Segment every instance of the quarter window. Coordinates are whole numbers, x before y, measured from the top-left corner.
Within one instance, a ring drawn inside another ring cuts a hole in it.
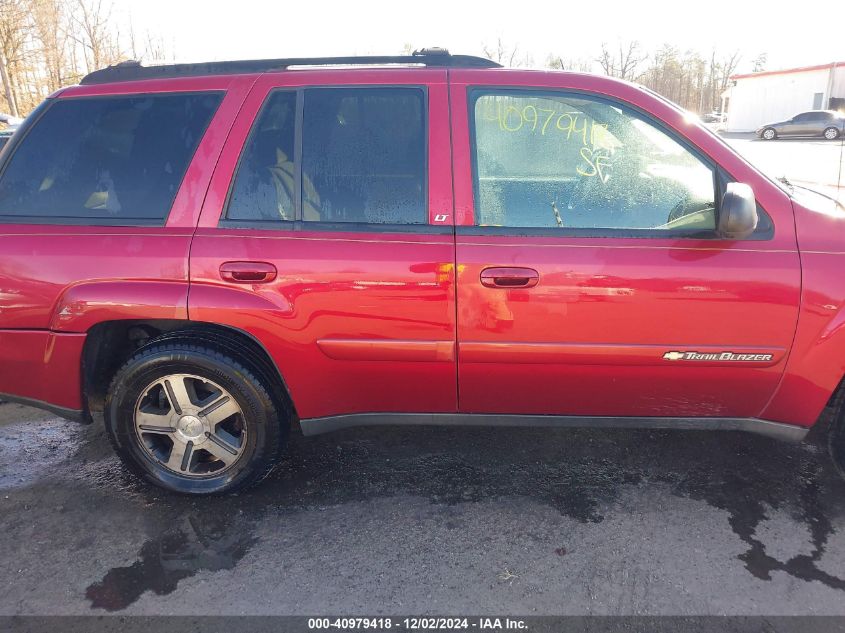
[[[573,95],[505,93],[477,95],[473,105],[475,159],[476,223],[485,226],[639,230],[716,234],[715,178],[713,170],[675,140],[641,116],[606,101]]]
[[[220,94],[179,93],[181,94],[70,98],[57,100],[49,106],[16,148],[0,179],[0,216],[15,218],[49,218],[58,223],[64,219],[94,224],[135,224],[160,223],[166,218],[194,152],[222,98]]]

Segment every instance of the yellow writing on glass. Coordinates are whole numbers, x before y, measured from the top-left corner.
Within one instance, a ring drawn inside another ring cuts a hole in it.
[[[597,176],[602,183],[606,183],[610,175],[608,170],[611,166],[610,156],[607,150],[600,148],[592,149],[588,147],[581,147],[580,152],[583,163],[576,167],[576,171],[580,176],[591,177]]]
[[[608,131],[608,124],[599,122],[581,112],[573,111],[562,112],[554,108],[539,107],[531,104],[520,107],[511,103],[495,101],[495,109],[489,107],[494,103],[482,104],[483,109],[479,116],[482,120],[497,124],[500,130],[509,133],[530,133],[544,136],[550,133],[563,135],[567,141],[577,142],[581,145],[580,154],[582,161],[576,168],[576,172],[582,177],[598,177],[603,183],[607,182],[612,168],[611,159],[614,147],[618,143]]]

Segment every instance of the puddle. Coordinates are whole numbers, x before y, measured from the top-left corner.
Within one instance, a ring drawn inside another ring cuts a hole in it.
[[[183,516],[181,526],[147,542],[141,549],[138,560],[129,566],[114,568],[107,572],[101,581],[92,584],[86,588],[86,597],[91,603],[91,608],[118,611],[124,609],[134,602],[146,591],[151,591],[158,595],[165,595],[175,591],[179,582],[201,571],[216,571],[233,568],[255,542],[251,528],[245,521],[231,522],[202,515]]]
[[[822,504],[818,469],[805,464],[803,469],[800,486],[800,519],[808,528],[811,536],[812,550],[809,554],[800,554],[783,561],[768,555],[764,544],[753,536],[760,519],[753,525],[731,525],[750,547],[747,552],[739,556],[740,560],[744,561],[749,572],[759,579],[770,580],[772,571],[782,571],[796,578],[807,581],[817,581],[831,588],[845,591],[845,579],[834,576],[820,569],[818,565],[825,551],[828,540],[835,530]]]
[[[746,459],[751,451],[740,450],[736,456],[748,465],[744,468],[737,466],[717,474],[700,468],[693,472],[676,488],[676,493],[702,500],[714,507],[728,512],[730,528],[749,548],[737,556],[749,573],[761,580],[772,581],[772,572],[780,571],[802,581],[816,581],[830,588],[845,591],[845,579],[832,575],[819,567],[829,539],[835,533],[834,520],[842,517],[843,482],[837,476],[824,450],[807,445],[774,444],[757,460]],[[782,560],[768,554],[765,541],[757,532],[768,518],[769,508],[787,513],[793,521],[802,524],[810,535],[811,553],[798,553]],[[753,441],[757,438],[741,438],[746,441]]]

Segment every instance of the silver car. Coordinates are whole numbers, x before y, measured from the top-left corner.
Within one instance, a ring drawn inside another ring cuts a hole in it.
[[[756,130],[756,135],[765,140],[772,140],[779,137],[823,137],[829,140],[834,140],[845,132],[845,114],[839,112],[827,110],[815,110],[798,114],[790,119],[785,121],[765,125]]]

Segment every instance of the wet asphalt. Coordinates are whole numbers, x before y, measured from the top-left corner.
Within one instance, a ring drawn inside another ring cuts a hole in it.
[[[727,432],[373,427],[311,438],[294,435],[287,459],[258,489],[232,496],[197,500],[167,494],[134,480],[113,456],[99,424],[83,427],[19,405],[1,404],[0,413],[0,614],[335,614],[503,614],[776,615],[845,614],[845,486],[818,444],[790,445],[766,438]]]

